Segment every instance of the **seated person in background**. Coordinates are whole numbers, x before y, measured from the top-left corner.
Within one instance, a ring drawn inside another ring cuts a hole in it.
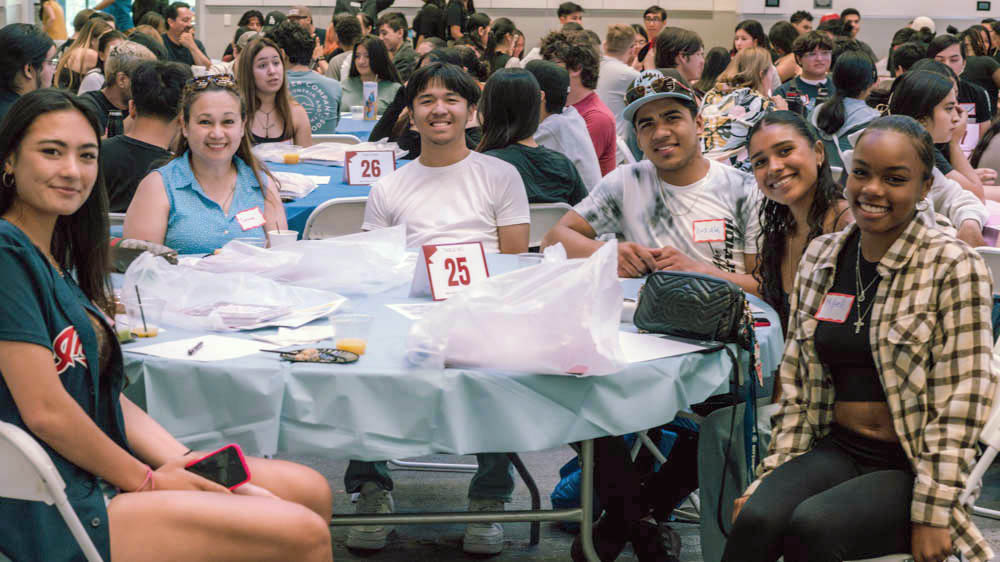
[[[989,169],[1000,172],[1000,143],[995,142],[998,132],[1000,132],[1000,120],[993,122],[989,128],[985,131],[976,147],[970,156],[970,164],[978,169],[983,168]],[[994,186],[984,186],[988,200],[1000,200],[1000,193]]]
[[[123,236],[165,245],[183,254],[201,254],[210,253],[236,238],[259,244],[265,242],[267,230],[287,230],[285,213],[273,179],[253,155],[244,123],[250,116],[231,76],[223,75],[202,77],[189,81],[183,91],[180,107],[181,131],[175,156],[168,164],[150,173],[140,183],[127,212]]]
[[[927,49],[925,43],[909,42],[900,45],[893,50],[888,59],[894,79],[884,79],[879,81],[866,100],[869,106],[877,109],[888,104],[890,94],[894,81],[908,71],[919,61],[925,57]]]
[[[55,56],[56,48],[53,40],[39,28],[29,24],[13,23],[0,27],[0,119],[1,121],[18,97],[34,90],[51,87],[56,66],[52,62]]]
[[[633,62],[633,68],[640,71],[654,68],[655,60],[656,39],[667,22],[668,16],[667,11],[658,5],[653,4],[644,11],[643,16],[643,34],[646,42],[639,49]]]
[[[970,164],[959,144],[968,122],[963,110],[957,103],[957,83],[947,66],[932,60],[926,59],[917,64],[901,78],[895,79],[887,111],[892,115],[906,115],[915,119],[929,131],[936,144],[936,168],[949,178],[957,182],[980,199],[984,201],[984,192],[981,180]]]
[[[236,51],[235,44],[238,39],[240,29],[250,31],[262,31],[264,18],[263,13],[255,9],[251,9],[242,14],[237,24],[238,30],[233,42],[229,44],[224,52],[221,60],[224,62],[231,62],[235,60]]]
[[[102,89],[85,93],[80,97],[94,106],[101,127],[106,130],[109,119],[109,112],[117,110],[122,112],[124,117],[128,117],[129,101],[132,97],[132,89],[130,75],[141,62],[156,60],[155,55],[140,44],[129,41],[112,48],[106,67],[107,79]]]
[[[701,78],[705,63],[705,54],[703,42],[699,35],[692,31],[675,27],[665,27],[656,39],[656,69],[675,69],[689,85],[693,84]]]
[[[769,32],[768,37],[774,51],[779,57],[774,62],[780,82],[783,83],[795,77],[801,72],[801,68],[797,63],[793,45],[799,34],[798,30],[790,22],[780,21],[774,24]]]
[[[767,97],[768,84],[774,72],[768,51],[757,47],[747,47],[737,53],[727,69],[719,76],[715,87],[705,95],[700,113],[703,123],[699,131],[702,152],[707,156],[746,169],[747,161],[745,151],[748,129],[768,112],[777,109],[788,109],[784,99],[778,96]]]
[[[771,562],[782,556],[789,562],[823,559],[854,560],[906,552],[919,561],[947,560],[956,548],[968,561],[987,562],[994,554],[959,499],[976,459],[978,437],[991,409],[997,377],[991,369],[990,272],[975,250],[917,221],[918,206],[930,190],[934,148],[929,133],[911,118],[895,115],[874,121],[859,138],[845,192],[857,225],[814,240],[803,256],[791,305],[788,339],[780,372],[782,397],[769,448],[756,479],[735,503],[734,523],[722,558],[724,562]],[[828,306],[833,298],[842,299],[838,306]]]
[[[964,79],[959,78],[964,72],[966,65],[966,55],[959,38],[953,35],[943,34],[935,37],[928,46],[926,57],[947,65],[955,74],[958,86],[957,93],[957,99],[958,103],[966,113],[968,121],[964,137],[960,140],[959,145],[966,154],[970,153],[974,148],[995,114],[995,108],[996,100],[991,101],[986,91],[981,87]]]
[[[548,148],[566,156],[575,166],[588,191],[594,188],[601,180],[602,176],[596,152],[590,138],[585,122],[574,107],[566,105],[570,80],[569,75],[565,68],[549,61],[537,60],[527,64],[526,69],[534,75],[544,96],[544,101],[540,107],[540,120],[534,139],[541,146]]]
[[[241,95],[247,105],[249,118],[245,123],[248,140],[254,145],[263,143],[288,142],[298,146],[307,147],[313,144],[309,117],[303,107],[291,97],[285,73],[284,59],[279,46],[267,36],[254,40],[240,56],[237,77]]]
[[[616,163],[617,142],[615,117],[594,90],[597,86],[599,73],[600,55],[584,33],[580,32],[567,34],[560,32],[551,32],[543,39],[541,52],[544,59],[564,67],[569,72],[570,86],[567,104],[573,106],[584,119],[595,150],[603,177],[615,169]]]
[[[634,58],[634,30],[629,26],[622,24],[609,26],[603,46],[604,54],[601,59],[596,90],[598,96],[616,118],[616,128],[621,128],[624,123],[621,117],[621,113],[624,109],[624,93],[639,73],[626,62]]]
[[[302,26],[286,20],[269,32],[268,36],[281,48],[288,60],[289,66],[287,74],[288,87],[292,96],[307,113],[312,134],[330,134],[335,133],[340,117],[341,86],[338,82],[310,69],[314,46],[314,40]]]
[[[99,63],[99,43],[101,36],[113,30],[111,25],[99,18],[92,18],[86,22],[77,37],[58,59],[54,82],[55,87],[68,89],[73,92],[77,91],[82,81],[83,75]]]
[[[850,52],[839,56],[831,77],[835,87],[833,97],[817,106],[809,116],[809,122],[819,130],[825,146],[829,165],[843,169],[843,152],[853,148],[851,136],[859,132],[870,122],[881,115],[878,111],[868,106],[864,101],[874,86],[877,79],[874,63],[866,56],[860,53]]]
[[[382,178],[372,186],[365,210],[363,229],[371,230],[405,224],[407,229],[407,246],[413,248],[430,243],[467,242],[481,241],[487,252],[515,254],[528,251],[530,216],[524,185],[517,170],[507,162],[468,150],[465,140],[465,124],[480,95],[478,84],[459,67],[449,64],[435,63],[417,70],[405,88],[413,125],[421,137],[422,152],[418,159]],[[505,453],[476,454],[479,468],[469,488],[469,511],[503,511],[514,489],[511,465]],[[388,513],[392,511],[391,490],[394,485],[384,462],[361,462],[352,460],[345,475],[345,489],[349,493],[360,492],[357,513]],[[463,542],[463,550],[474,553],[499,553],[503,547],[503,529],[498,523],[475,523],[467,526]],[[387,534],[385,525],[351,527],[346,544],[350,548],[379,549],[384,547]]]
[[[87,92],[98,90],[102,87],[105,81],[105,67],[111,49],[127,40],[127,36],[123,33],[116,30],[112,30],[102,36],[98,43],[98,52],[99,58],[96,66],[85,73],[82,78],[81,83],[77,91],[77,95],[81,95]]]
[[[133,95],[129,103],[129,116],[134,120],[129,132],[102,141],[100,169],[108,189],[109,211],[119,213],[126,212],[140,182],[154,168],[167,162],[173,156],[169,149],[179,130],[178,115],[182,92],[187,82],[193,78],[190,68],[179,63],[156,61],[143,61],[130,73]]]
[[[822,32],[814,31],[802,35],[795,40],[792,47],[796,63],[801,67],[801,73],[792,80],[783,84],[775,90],[774,94],[786,99],[798,97],[798,103],[789,103],[789,108],[806,117],[817,105],[833,95],[834,85],[827,75],[830,70],[834,45],[832,40]]]
[[[982,36],[976,31],[970,28],[958,35],[962,43],[966,62],[965,70],[960,77],[978,85],[986,90],[992,104],[997,99],[1000,88],[1000,63],[991,56]]]
[[[194,37],[194,30],[193,26],[194,14],[189,5],[184,2],[177,1],[170,4],[164,14],[166,18],[167,30],[162,36],[163,41],[168,53],[170,60],[190,65],[195,65],[207,67],[211,66],[211,61],[203,44]]]
[[[240,55],[246,51],[248,45],[257,38],[264,37],[263,32],[250,30],[245,31],[247,32],[242,33],[234,43],[233,59],[229,61],[211,65],[208,74],[228,74],[236,77],[238,68]]]
[[[402,86],[399,76],[389,57],[386,48],[381,40],[373,37],[366,37],[355,45],[350,64],[350,71],[347,78],[341,80],[342,94],[341,107],[364,106],[363,82],[377,82],[377,113],[382,114],[393,100],[397,92]]]
[[[69,506],[86,525],[79,528],[92,540],[103,560],[291,560],[329,562],[332,556],[328,523],[332,512],[331,490],[324,477],[312,469],[288,462],[247,457],[252,480],[233,491],[184,469],[184,465],[207,454],[189,450],[122,393],[125,382],[122,352],[109,319],[114,312],[107,267],[109,244],[103,181],[98,168],[100,131],[93,110],[65,91],[46,89],[26,94],[16,102],[0,134],[0,150],[6,187],[0,193],[0,264],[5,286],[0,298],[0,419],[32,434],[65,482]],[[56,509],[43,503],[4,498],[0,503],[0,551],[12,559],[63,562],[82,559],[80,548]],[[48,182],[56,178],[65,189],[55,197]]]
[[[428,37],[420,41],[415,48],[417,55],[421,57],[434,50],[434,49],[445,48],[449,45],[444,40],[436,37]]]
[[[545,246],[561,241],[570,257],[587,257],[604,243],[594,239],[600,234],[620,234],[624,240],[619,246],[619,277],[637,277],[662,269],[696,272],[716,276],[736,283],[752,294],[759,290],[751,274],[756,264],[759,196],[752,176],[702,157],[697,136],[703,122],[693,92],[677,80],[666,78],[658,71],[644,71],[628,92],[625,116],[634,123],[640,147],[649,159],[631,165],[621,166],[594,188],[588,197],[565,216],[545,237]],[[717,233],[706,234],[695,231],[695,221],[707,221],[717,226]],[[726,239],[717,243],[719,233]]]
[[[695,83],[691,84],[696,93],[700,98],[704,97],[704,94],[714,88],[718,77],[727,68],[731,61],[731,57],[729,51],[722,47],[713,47],[706,55],[704,65],[701,76]]]
[[[136,42],[144,46],[154,53],[158,60],[169,61],[169,57],[160,34],[155,28],[147,25],[139,25],[128,32],[129,40]]]
[[[587,196],[588,191],[574,165],[562,154],[538,145],[532,137],[537,127],[540,116],[540,106],[544,100],[544,93],[540,92],[537,81],[531,73],[523,69],[501,69],[492,75],[485,85],[479,107],[483,125],[482,139],[476,150],[508,162],[517,169],[524,183],[529,203],[564,202],[574,206]]]
[[[406,82],[416,67],[417,59],[417,54],[407,38],[407,24],[405,16],[399,12],[392,12],[381,15],[376,23],[379,36],[386,48],[402,83]]]
[[[328,62],[328,67],[324,75],[339,81],[348,76],[351,57],[355,46],[363,37],[361,25],[356,17],[345,14],[334,16],[333,25],[342,52],[332,57]]]

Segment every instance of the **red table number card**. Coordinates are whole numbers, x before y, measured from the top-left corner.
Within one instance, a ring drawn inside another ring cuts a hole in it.
[[[417,262],[409,297],[430,296],[436,301],[444,300],[463,290],[475,282],[489,277],[484,250],[481,242],[426,245],[422,246]]]
[[[345,151],[344,181],[349,185],[370,185],[396,169],[395,153],[391,150],[371,150],[367,151]]]

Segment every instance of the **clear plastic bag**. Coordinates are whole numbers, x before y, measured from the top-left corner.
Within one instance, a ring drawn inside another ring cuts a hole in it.
[[[335,310],[347,300],[336,293],[301,287],[287,286],[253,273],[241,272],[216,272],[204,271],[184,264],[172,265],[162,258],[145,252],[130,265],[124,276],[123,295],[133,295],[138,284],[142,296],[157,297],[166,301],[163,317],[163,324],[186,328],[222,331],[272,326],[298,327]]]
[[[300,241],[272,250],[253,247],[238,241],[231,241],[216,254],[202,259],[194,265],[195,269],[217,273],[232,272],[255,273],[267,278],[286,284],[347,294],[372,294],[381,292],[410,282],[415,264],[415,254],[406,252],[406,233],[404,225],[329,239]]]
[[[605,244],[587,260],[567,260],[561,246],[547,249],[545,259],[538,265],[524,268],[479,282],[431,310],[411,327],[408,339],[408,359],[413,364],[432,368],[453,367],[473,367],[556,374],[603,375],[620,371],[626,364],[618,336],[623,294],[617,275],[617,243],[611,242]]]

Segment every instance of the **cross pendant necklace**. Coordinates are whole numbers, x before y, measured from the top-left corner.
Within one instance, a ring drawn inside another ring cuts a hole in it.
[[[855,334],[860,334],[865,324],[864,318],[871,310],[875,302],[872,302],[864,312],[860,304],[866,300],[866,293],[868,289],[877,284],[881,277],[876,274],[875,278],[865,286],[861,277],[861,260],[860,256],[861,252],[860,240],[859,240],[856,258],[856,271],[855,269],[856,291],[857,295],[856,300],[857,313],[858,317],[856,322],[853,323],[855,330]]]
[[[855,334],[860,334],[861,329],[865,326],[865,322],[859,317],[857,321],[854,324],[855,330]]]

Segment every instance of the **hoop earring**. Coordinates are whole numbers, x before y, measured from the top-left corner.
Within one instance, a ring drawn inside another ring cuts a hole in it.
[[[929,210],[930,206],[926,199],[917,202],[915,207],[918,212],[925,212]]]
[[[0,181],[4,187],[10,188],[14,186],[14,180],[13,175],[5,171],[0,174]]]

